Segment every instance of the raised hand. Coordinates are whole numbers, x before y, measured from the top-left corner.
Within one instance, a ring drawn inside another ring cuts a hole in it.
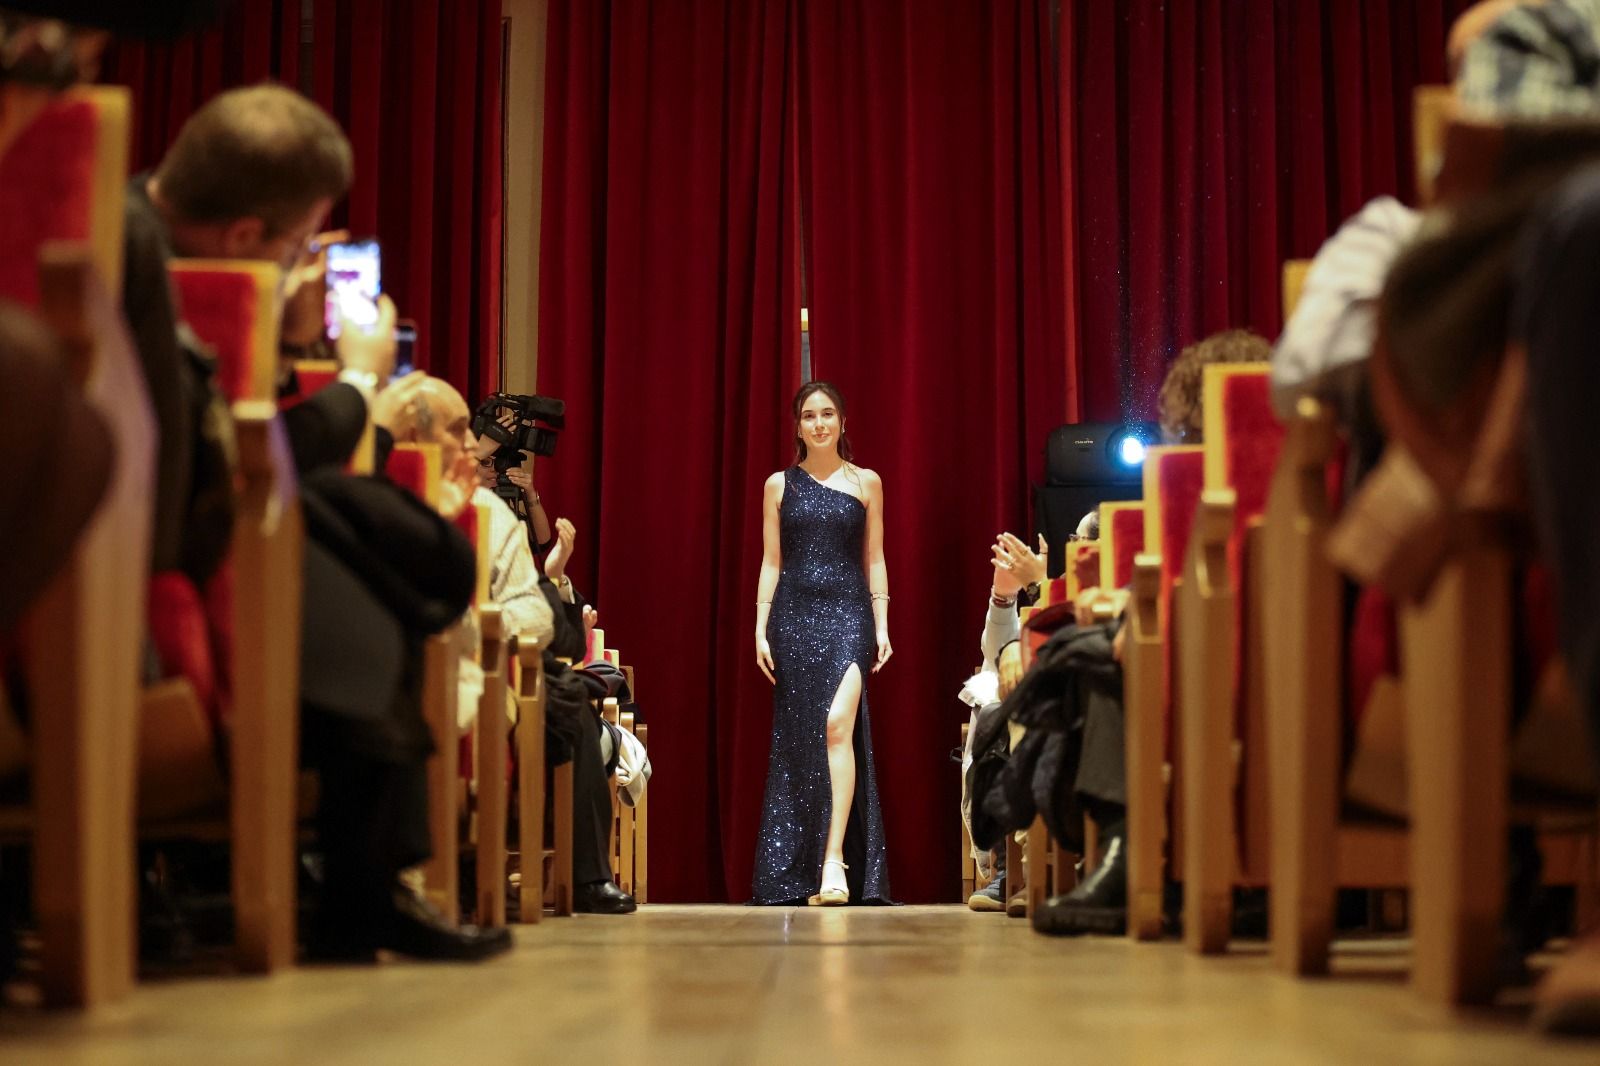
[[[329,245],[349,240],[349,230],[337,230],[319,234],[309,242],[304,253],[284,279],[284,303],[280,327],[280,336],[283,343],[296,346],[310,345],[321,338],[325,329],[326,285],[326,251]]]
[[[562,518],[556,522],[556,543],[551,549],[545,560],[545,573],[552,581],[559,584],[564,573],[565,567],[571,558],[575,541],[575,528],[569,520]]]
[[[1040,551],[1036,554],[1025,542],[1008,532],[1001,534],[996,546],[997,564],[1004,564],[1023,587],[1044,581],[1046,575],[1046,546],[1043,536],[1039,539]]]

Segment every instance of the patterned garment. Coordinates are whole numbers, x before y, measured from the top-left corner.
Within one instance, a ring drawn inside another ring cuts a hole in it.
[[[1422,216],[1387,195],[1370,201],[1323,244],[1309,268],[1298,304],[1273,350],[1271,374],[1274,408],[1287,419],[1303,395],[1332,405],[1345,425],[1354,417],[1355,395],[1362,385],[1376,330],[1377,304],[1391,265],[1416,234]]]
[[[1537,119],[1600,115],[1600,0],[1550,0],[1544,4],[1515,7],[1503,15],[1465,51],[1455,82],[1456,95],[1465,109],[1501,119]]]
[[[825,486],[797,466],[787,469],[780,510],[782,567],[766,631],[776,667],[771,756],[755,861],[753,901],[758,904],[796,904],[818,891],[831,813],[832,795],[826,743],[826,717],[842,678],[852,663],[861,670],[862,688],[854,736],[856,785],[843,846],[851,903],[890,903],[888,868],[873,760],[866,685],[876,654],[875,626],[862,559],[867,514],[865,505],[853,495]]]

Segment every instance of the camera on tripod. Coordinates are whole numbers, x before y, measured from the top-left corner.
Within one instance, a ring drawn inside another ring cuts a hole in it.
[[[478,405],[472,425],[473,433],[481,439],[492,441],[497,446],[490,459],[497,474],[495,492],[513,506],[519,515],[526,517],[524,492],[508,478],[507,471],[522,464],[524,453],[545,457],[554,456],[558,431],[564,428],[565,405],[562,400],[534,395],[495,393]]]

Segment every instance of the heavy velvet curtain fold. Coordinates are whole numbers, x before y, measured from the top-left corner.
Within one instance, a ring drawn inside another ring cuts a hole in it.
[[[305,89],[345,127],[356,152],[356,182],[347,201],[336,208],[332,222],[383,241],[385,287],[404,316],[418,321],[418,363],[475,398],[497,387],[500,376],[502,161],[500,113],[501,73],[501,0],[313,0],[309,25],[303,23],[301,0],[240,0],[219,28],[167,45],[119,42],[109,56],[102,80],[131,86],[136,96],[135,167],[154,167],[190,113],[222,89],[270,79]]]
[[[1068,255],[1078,280],[1071,297],[1081,352],[1085,414],[1098,419],[1149,417],[1167,364],[1183,346],[1219,329],[1242,325],[1273,337],[1281,325],[1280,270],[1285,259],[1309,257],[1338,224],[1372,197],[1384,193],[1412,199],[1411,107],[1414,87],[1446,81],[1444,47],[1449,24],[1471,0],[1060,0],[1060,78],[1072,226]]]
[[[794,0],[686,4],[672,0],[550,0],[538,381],[540,391],[567,400],[569,427],[553,460],[540,460],[537,476],[548,507],[580,528],[575,577],[598,604],[601,626],[639,672],[640,698],[652,726],[652,899],[746,900],[770,728],[771,694],[753,663],[752,619],[761,549],[760,492],[764,477],[788,463],[791,428],[785,411],[798,379],[799,265],[796,181]]]

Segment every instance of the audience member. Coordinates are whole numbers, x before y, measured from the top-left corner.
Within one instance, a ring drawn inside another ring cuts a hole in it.
[[[974,758],[973,740],[979,733],[979,718],[986,713],[995,717],[1001,702],[999,663],[1002,651],[1015,644],[1020,634],[1019,601],[1026,587],[1023,578],[1033,576],[1035,557],[1013,536],[1005,533],[991,549],[994,574],[980,644],[982,658],[980,668],[963,686],[959,698],[972,709],[962,757],[961,816],[971,835],[973,786],[970,776]],[[1002,878],[1005,872],[1005,849],[981,848],[973,843],[970,849],[980,875],[988,879],[988,883],[969,897],[968,906],[975,911],[1005,911],[1008,902],[1002,895]],[[995,730],[992,757],[998,759],[1001,745],[1009,751],[1009,735]],[[1021,552],[1016,552],[1010,541],[1022,546]]]

